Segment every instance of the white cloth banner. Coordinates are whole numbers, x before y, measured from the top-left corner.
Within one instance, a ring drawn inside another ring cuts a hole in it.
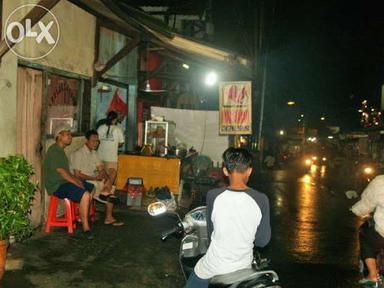
[[[158,116],[164,116],[165,120],[172,121],[176,123],[175,135],[176,139],[176,143],[187,143],[188,149],[192,146],[201,154],[209,156],[213,160],[215,165],[219,160],[220,164],[222,160],[222,154],[228,147],[228,136],[219,136],[219,111],[206,111],[194,110],[176,109],[157,107],[151,107],[151,114]]]

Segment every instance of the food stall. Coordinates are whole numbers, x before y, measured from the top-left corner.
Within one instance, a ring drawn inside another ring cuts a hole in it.
[[[116,185],[117,189],[123,189],[128,178],[142,178],[144,186],[146,190],[153,189],[159,187],[168,186],[170,190],[173,194],[179,194],[180,176],[180,159],[176,158],[169,159],[160,157],[135,155],[119,155],[118,161],[119,165]]]
[[[179,158],[161,157],[167,154],[167,149],[173,141],[169,139],[173,134],[169,132],[169,127],[173,124],[165,121],[154,121],[152,120],[145,123],[145,131],[144,148],[142,152],[143,155],[119,155],[118,161],[119,165],[116,185],[119,190],[123,189],[126,183],[128,178],[142,178],[144,186],[146,190],[154,189],[158,187],[162,187],[167,186],[173,194],[179,194],[180,178],[180,168],[181,162]]]

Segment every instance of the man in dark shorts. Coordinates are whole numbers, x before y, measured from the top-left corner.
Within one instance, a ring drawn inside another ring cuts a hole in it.
[[[45,186],[49,195],[54,195],[62,199],[67,198],[75,202],[79,203],[79,211],[83,232],[84,238],[91,240],[93,236],[90,230],[88,219],[89,209],[91,198],[91,193],[94,187],[93,185],[84,181],[83,182],[72,174],[70,172],[68,159],[64,151],[65,147],[70,145],[72,141],[72,137],[70,127],[64,125],[56,128],[54,134],[56,143],[50,146],[47,152],[44,162],[44,174]]]

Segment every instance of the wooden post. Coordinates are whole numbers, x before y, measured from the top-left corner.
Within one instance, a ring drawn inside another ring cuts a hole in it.
[[[120,50],[107,62],[102,70],[96,72],[96,80],[97,80],[106,72],[111,68],[119,61],[131,51],[136,47],[137,47],[140,41],[140,39],[139,38],[135,38],[131,41],[130,41]]]

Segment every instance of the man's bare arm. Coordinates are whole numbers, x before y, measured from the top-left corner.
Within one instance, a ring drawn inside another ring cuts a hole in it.
[[[87,175],[82,173],[80,170],[74,169],[74,176],[80,179],[81,180],[86,181],[84,180],[98,181],[100,177],[95,176],[97,177]]]
[[[109,180],[109,175],[107,173],[103,164],[101,164],[97,166],[98,176],[97,176],[100,181],[102,180],[107,181]]]

